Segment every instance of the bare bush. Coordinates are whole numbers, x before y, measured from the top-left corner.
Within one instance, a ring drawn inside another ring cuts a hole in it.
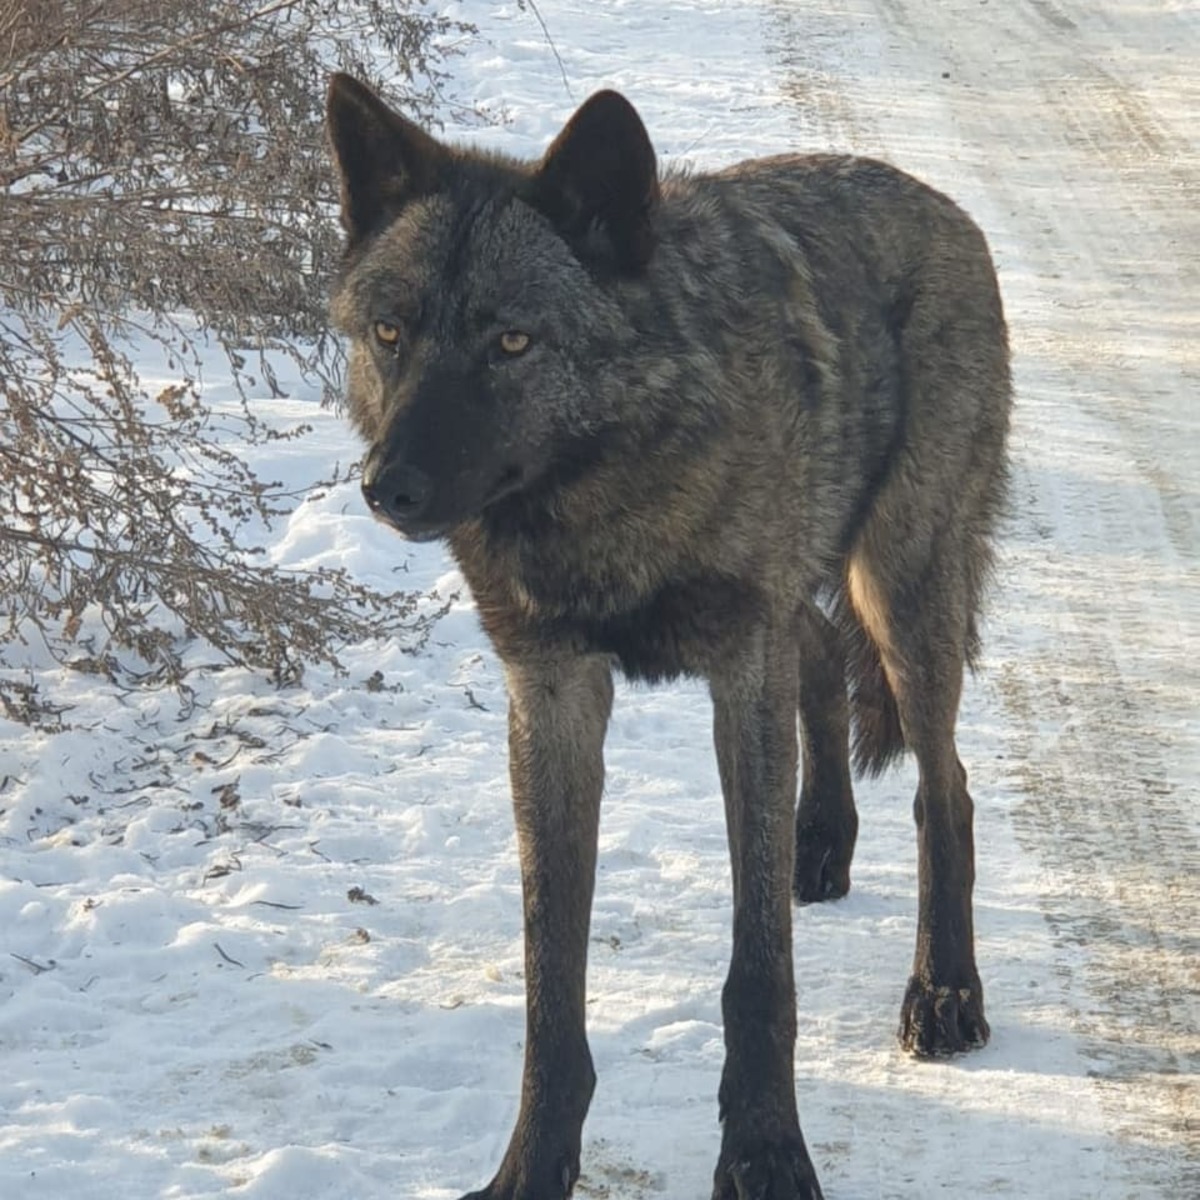
[[[203,353],[215,344],[224,350],[238,384],[277,391],[272,362],[280,352],[327,389],[336,375],[338,348],[327,339],[324,296],[340,245],[320,117],[328,71],[343,68],[385,86],[418,117],[430,117],[448,49],[470,31],[402,0],[0,0],[0,435],[0,641],[41,637],[64,660],[112,669],[132,651],[152,678],[178,678],[186,639],[201,637],[226,656],[292,679],[306,660],[333,660],[338,643],[367,636],[408,611],[332,572],[309,578],[257,564],[239,540],[244,526],[269,520],[288,498],[258,479],[214,431],[197,383]],[[168,381],[148,394],[135,365],[141,346],[164,360]],[[76,645],[81,627],[96,618],[105,632],[101,644]],[[245,406],[241,415],[246,438],[274,437]]]

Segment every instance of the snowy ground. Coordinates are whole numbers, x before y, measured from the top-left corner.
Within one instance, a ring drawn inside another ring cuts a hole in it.
[[[982,223],[994,245],[1013,330],[1018,388],[1015,506],[988,630],[987,670],[966,695],[960,737],[977,804],[979,955],[994,1036],[988,1049],[957,1062],[919,1065],[900,1055],[893,1034],[915,926],[911,767],[859,788],[863,825],[851,897],[796,915],[800,999],[797,1085],[806,1133],[830,1200],[972,1195],[1073,1200],[1163,1200],[1200,1195],[1200,84],[1200,10],[1189,0],[760,0],[539,0],[572,92],[532,13],[509,5],[458,4],[485,37],[457,67],[462,97],[505,110],[512,121],[478,137],[518,153],[537,154],[579,100],[602,84],[625,89],[640,107],[663,158],[706,166],[788,148],[837,148],[886,156],[954,194]],[[508,807],[502,678],[464,594],[418,659],[380,646],[352,650],[347,679],[318,673],[283,693],[237,670],[207,676],[190,710],[171,694],[119,694],[88,676],[47,680],[75,703],[63,733],[0,723],[0,1190],[4,1200],[450,1198],[490,1177],[514,1118],[523,1027],[519,887]],[[731,919],[724,835],[703,690],[623,690],[613,722],[591,969],[591,1034],[600,1083],[585,1138],[582,1197],[688,1200],[707,1195],[718,1140],[719,994]],[[438,547],[409,547],[369,522],[352,485],[311,497],[276,534],[278,562],[346,564],[367,579],[454,591],[459,581]],[[317,427],[269,470],[301,483],[358,454],[342,426],[301,394],[273,414]]]

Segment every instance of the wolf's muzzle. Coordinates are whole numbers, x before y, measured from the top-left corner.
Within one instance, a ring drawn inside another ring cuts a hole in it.
[[[420,469],[404,463],[387,462],[373,452],[368,457],[364,465],[362,491],[367,504],[372,513],[404,531],[420,521],[433,493],[432,480]]]

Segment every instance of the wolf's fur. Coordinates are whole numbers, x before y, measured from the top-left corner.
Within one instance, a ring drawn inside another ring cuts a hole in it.
[[[950,200],[894,168],[871,160],[822,155],[751,161],[713,175],[659,174],[638,115],[614,92],[592,97],[536,165],[441,145],[388,109],[362,86],[341,75],[331,85],[328,127],[341,174],[348,249],[332,311],[351,344],[349,411],[369,446],[363,485],[372,508],[412,538],[447,538],[509,675],[511,772],[525,886],[528,1040],[519,1125],[486,1200],[557,1200],[572,1189],[593,1076],[584,1030],[584,971],[612,667],[647,681],[694,673],[710,681],[733,864],[735,945],[723,997],[727,1054],[720,1094],[723,1134],[714,1197],[819,1197],[796,1115],[792,1063],[795,1025],[788,890],[805,902],[845,894],[857,825],[848,772],[851,716],[858,766],[878,772],[907,745],[917,754],[920,891],[917,952],[902,1010],[901,1041],[920,1055],[955,1052],[987,1039],[973,949],[971,803],[953,741],[963,668],[973,655],[993,524],[1003,501],[1010,392],[1005,327],[993,267],[981,232]],[[795,809],[798,713],[803,744],[802,796]]]

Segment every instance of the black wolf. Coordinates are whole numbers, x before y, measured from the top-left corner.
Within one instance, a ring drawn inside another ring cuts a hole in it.
[[[917,1055],[953,1054],[988,1038],[974,953],[972,804],[953,738],[964,668],[977,649],[976,619],[1005,488],[1010,389],[1006,331],[991,256],[977,226],[946,197],[880,161],[825,155],[754,160],[713,175],[659,174],[650,140],[631,104],[609,90],[586,101],[537,164],[448,146],[428,136],[351,78],[334,77],[327,119],[340,179],[348,248],[333,300],[334,320],[350,340],[349,412],[369,445],[362,486],[370,508],[412,540],[447,539],[508,675],[510,767],[524,887],[528,1036],[518,1124],[498,1172],[477,1200],[562,1200],[578,1179],[581,1130],[595,1082],[585,1031],[585,969],[613,668],[644,681],[698,674],[709,681],[731,852],[734,908],[732,960],[722,996],[726,1057],[718,1098],[722,1133],[714,1200],[812,1200],[822,1195],[799,1128],[793,1073],[795,1018],[790,899],[817,901],[845,894],[858,824],[849,783],[851,715],[857,766],[878,772],[907,746],[918,759],[919,916],[915,959],[902,1006],[900,1041]]]

